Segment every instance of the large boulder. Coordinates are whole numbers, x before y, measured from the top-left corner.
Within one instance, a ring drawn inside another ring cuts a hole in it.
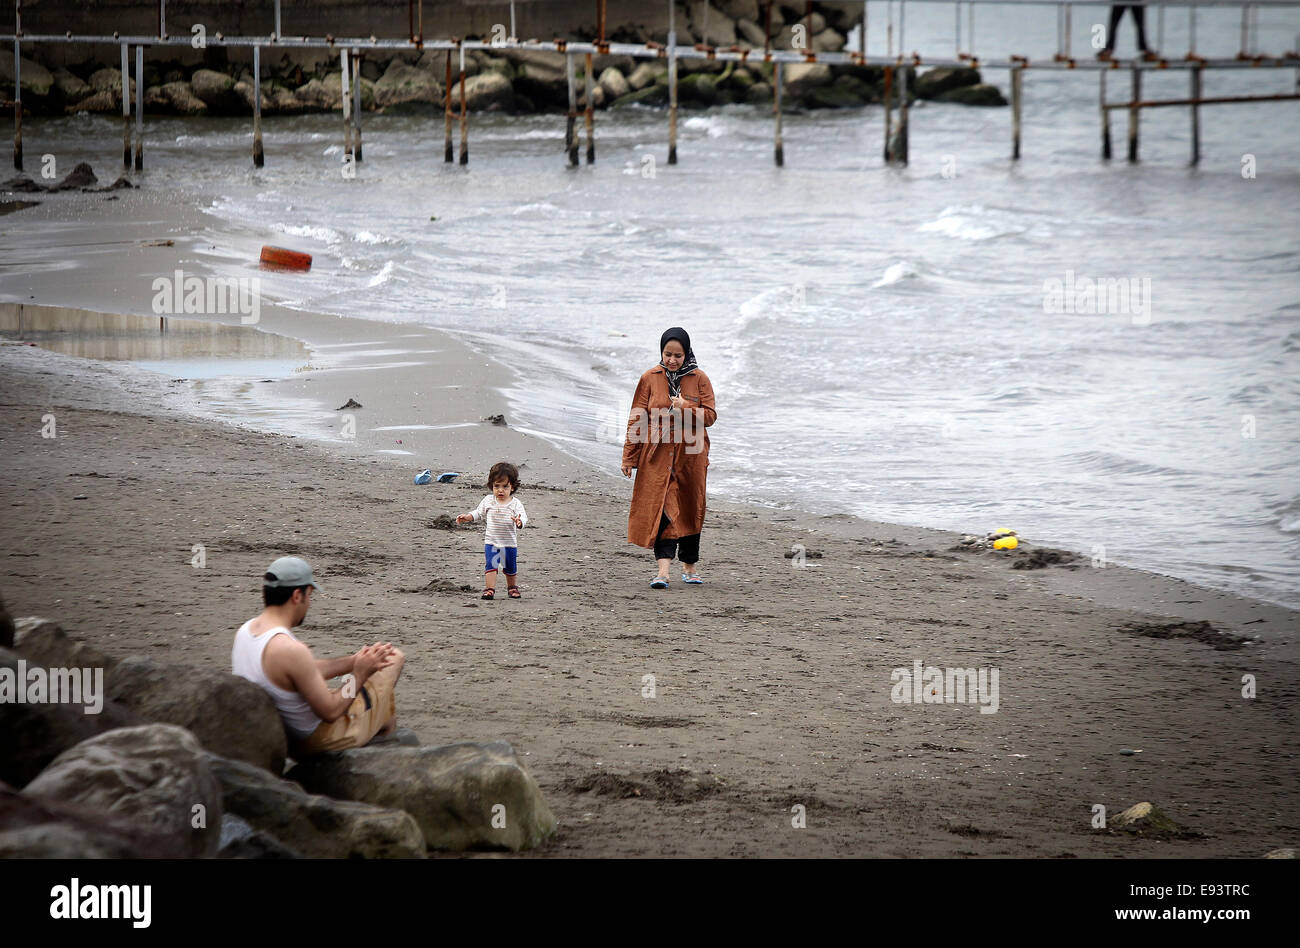
[[[219,842],[218,859],[292,859],[301,858],[301,854],[289,848],[270,835],[255,829],[241,818],[226,811],[223,815]]]
[[[487,72],[468,78],[465,83],[465,97],[467,111],[496,111],[508,109],[514,100],[514,91],[510,80],[498,72]],[[459,87],[453,89],[453,105],[457,106],[459,102]],[[521,92],[524,96],[529,94]]]
[[[43,66],[31,60],[24,58],[20,61],[21,88],[24,105],[42,108],[60,93],[53,74]],[[14,75],[12,50],[6,55],[0,56],[0,86],[5,86],[6,98],[11,94]]]
[[[117,662],[89,643],[68,635],[58,623],[38,617],[25,617],[15,622],[14,649],[31,662],[47,667],[101,667],[107,672]],[[88,183],[94,183],[93,175]]]
[[[88,79],[88,84],[94,92],[114,92],[120,104],[122,86],[122,76],[120,68],[107,67],[94,71]],[[128,84],[130,95],[135,96],[135,78],[130,78]]]
[[[122,107],[120,90],[105,90],[93,93],[71,105],[65,106],[65,113],[119,113]]]
[[[689,105],[708,106],[714,104],[718,97],[716,82],[712,75],[701,72],[681,77],[678,84],[678,92],[679,102]]]
[[[611,101],[631,91],[628,81],[622,72],[613,67],[609,67],[599,74],[599,86],[604,91],[607,101]]]
[[[252,114],[254,107],[254,96],[255,86],[251,81],[242,79],[234,84],[233,90],[243,104],[245,110],[248,114]],[[260,99],[260,108],[265,113],[270,105],[270,101],[265,91],[259,88],[256,92]]]
[[[196,69],[190,78],[190,85],[195,96],[207,105],[210,113],[224,115],[239,114],[243,113],[243,103],[235,89],[235,80],[226,73],[208,69]]]
[[[522,850],[535,847],[554,833],[557,824],[536,783],[507,742],[464,742],[438,747],[367,747],[325,754],[302,761],[289,775],[313,792],[407,811],[418,822],[428,848],[451,850],[482,849]]]
[[[803,97],[814,88],[830,85],[834,79],[830,66],[822,63],[797,63],[786,64],[783,70],[783,95],[787,95],[793,99],[798,99]]]
[[[726,16],[734,20],[747,19],[757,22],[761,15],[761,5],[759,0],[716,0],[715,6]]]
[[[667,104],[669,99],[669,90],[667,85],[657,83],[627,94],[610,103],[610,108],[619,108],[632,105],[661,106]]]
[[[846,41],[846,37],[834,29],[828,27],[815,34],[812,41],[812,49],[817,52],[838,52],[844,48]]]
[[[323,79],[314,78],[296,90],[295,95],[306,111],[342,111],[342,77],[340,72],[332,72]],[[363,111],[374,108],[374,84],[368,80],[361,78],[361,98]],[[355,92],[350,85],[349,94],[355,96]]]
[[[207,105],[195,95],[189,83],[184,81],[172,81],[159,86],[146,89],[145,102],[145,111],[179,115],[201,115],[206,113],[208,109]]]
[[[400,59],[394,59],[374,87],[375,105],[388,111],[416,110],[427,111],[436,103],[441,103],[443,96],[442,88],[430,72],[404,62]]]
[[[101,687],[96,700],[86,704],[67,704],[27,701],[20,703],[13,699],[0,700],[0,779],[17,787],[25,786],[62,752],[106,731],[140,723],[139,718],[105,698],[102,674],[98,680]],[[0,678],[15,681],[20,673],[27,677],[36,663],[12,651],[0,647]],[[100,699],[103,703],[98,712],[93,709]],[[96,685],[92,670],[92,689]],[[83,692],[82,698],[93,697]]]
[[[738,35],[738,43],[753,48],[762,49],[766,41],[766,33],[756,20],[739,19],[736,24],[736,28]]]
[[[10,648],[13,646],[15,633],[15,625],[9,613],[2,597],[0,597],[0,648]]]
[[[89,85],[69,70],[63,67],[58,67],[53,72],[53,78],[55,86],[64,102],[76,102],[88,95],[93,91]]]
[[[947,90],[935,96],[937,101],[980,106],[1005,106],[1009,104],[995,85],[981,83]]]
[[[656,61],[654,62],[641,62],[627,75],[627,83],[630,91],[639,91],[660,82],[666,82],[667,67]]]
[[[221,790],[209,767],[206,754],[192,734],[179,727],[160,723],[113,730],[85,741],[61,754],[21,792],[30,799],[76,805],[102,814],[111,822],[177,840],[190,857],[210,857],[217,853],[222,815]]]
[[[114,859],[151,857],[180,858],[185,855],[173,839],[117,825],[104,819],[102,815],[80,807],[36,800],[19,793],[11,787],[0,782],[0,859],[24,858],[73,859]]]
[[[1130,807],[1110,820],[1109,827],[1145,837],[1167,837],[1184,835],[1186,831],[1169,816],[1149,802],[1141,802]]]
[[[283,770],[288,745],[283,723],[271,697],[256,684],[228,672],[130,657],[117,664],[107,675],[108,698],[149,721],[175,725],[191,732],[205,748],[217,754],[248,762],[277,774]]]
[[[932,99],[949,90],[967,86],[978,85],[981,81],[979,69],[968,67],[936,67],[919,74],[915,82],[915,92],[918,97],[924,99]]]
[[[421,858],[425,852],[424,836],[412,816],[402,810],[309,794],[298,784],[275,776],[245,763],[211,755],[208,762],[222,789],[224,811],[239,817],[256,830],[271,836],[287,847],[309,858]]]
[[[691,3],[691,25],[693,30],[700,38],[701,42],[713,46],[729,47],[736,44],[737,38],[734,17],[729,16],[710,4],[704,3]]]

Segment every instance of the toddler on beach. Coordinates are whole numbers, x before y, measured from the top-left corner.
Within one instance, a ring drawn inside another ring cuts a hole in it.
[[[508,585],[508,596],[513,599],[522,598],[517,583],[517,530],[527,525],[528,519],[522,503],[513,496],[519,485],[518,469],[507,462],[499,462],[491,468],[487,482],[493,493],[485,496],[475,510],[456,516],[457,524],[486,519],[485,568],[485,587],[480,598],[488,600],[494,599],[498,568],[505,573]]]

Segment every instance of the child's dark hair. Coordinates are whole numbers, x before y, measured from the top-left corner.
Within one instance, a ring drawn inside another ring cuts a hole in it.
[[[494,464],[490,470],[486,485],[490,490],[496,482],[503,478],[509,481],[512,491],[517,491],[519,487],[519,478],[518,469],[512,464],[503,461]]]

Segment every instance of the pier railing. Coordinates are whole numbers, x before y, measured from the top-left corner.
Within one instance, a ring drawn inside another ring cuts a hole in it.
[[[1139,160],[1139,112],[1152,107],[1188,107],[1191,124],[1191,164],[1200,161],[1200,106],[1297,100],[1294,81],[1287,92],[1246,96],[1203,96],[1203,75],[1208,70],[1255,69],[1300,69],[1300,19],[1278,36],[1292,48],[1263,52],[1259,47],[1258,15],[1261,8],[1300,9],[1300,0],[1136,0],[1123,6],[1156,10],[1157,52],[1123,61],[1112,56],[1098,59],[1094,50],[1077,57],[1071,49],[1073,9],[1109,5],[1077,0],[886,0],[885,23],[868,22],[866,1],[854,51],[774,47],[771,25],[772,0],[761,0],[759,8],[766,18],[764,47],[678,45],[675,4],[669,0],[667,42],[607,42],[604,0],[596,0],[596,35],[591,41],[517,39],[515,29],[515,2],[509,2],[510,30],[504,39],[424,38],[422,0],[409,0],[410,35],[401,37],[284,34],[280,0],[273,0],[274,30],[268,35],[230,37],[218,32],[205,38],[206,46],[251,49],[253,62],[253,163],[260,167],[264,160],[261,125],[261,50],[266,49],[326,49],[339,52],[346,161],[362,161],[360,68],[361,56],[376,51],[440,50],[448,54],[443,99],[445,138],[444,161],[453,162],[452,125],[460,121],[460,164],[468,163],[468,120],[465,90],[465,53],[471,51],[551,51],[565,56],[568,97],[565,149],[570,164],[578,165],[576,56],[585,59],[587,162],[595,160],[591,57],[598,55],[667,60],[669,89],[668,164],[677,162],[678,61],[700,59],[773,65],[774,161],[783,165],[782,94],[786,68],[806,64],[877,66],[884,76],[884,155],[886,162],[905,164],[908,158],[909,88],[918,67],[1007,69],[1010,81],[1011,159],[1020,159],[1024,75],[1031,70],[1098,72],[1103,158],[1111,158],[1110,112],[1123,109],[1128,113],[1128,161]],[[124,169],[143,170],[144,49],[191,45],[191,36],[168,34],[166,0],[159,0],[156,35],[88,34],[25,34],[22,28],[22,2],[15,0],[15,31],[0,38],[14,43],[14,166],[22,170],[21,47],[64,43],[117,45],[121,51]],[[1028,7],[1056,13],[1057,50],[1050,58],[1013,55],[984,58],[975,53],[978,7]],[[951,51],[928,55],[907,46],[907,6],[943,4],[954,8],[954,41]],[[1198,13],[1209,7],[1240,8],[1240,50],[1232,57],[1207,58],[1196,53]],[[1149,100],[1141,97],[1142,77],[1150,71],[1187,71],[1190,91],[1185,99]],[[1163,50],[1165,11],[1187,14],[1188,50],[1172,56]],[[1129,75],[1129,100],[1107,102],[1107,75],[1121,70]],[[867,55],[868,33],[872,29],[884,31],[886,53]],[[132,46],[136,77],[133,154],[130,73]],[[452,56],[459,58],[458,83],[453,79]],[[810,25],[813,4],[805,4]]]

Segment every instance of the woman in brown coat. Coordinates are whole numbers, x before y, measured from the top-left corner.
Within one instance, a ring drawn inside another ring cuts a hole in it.
[[[661,362],[641,375],[633,400],[621,466],[624,476],[636,475],[628,522],[628,542],[654,550],[659,572],[650,585],[655,589],[669,586],[669,568],[676,553],[683,564],[682,582],[702,584],[697,571],[700,537],[706,509],[706,478],[709,459],[709,438],[707,430],[717,418],[714,393],[708,377],[697,368],[688,333],[678,326],[663,332],[660,346]]]

